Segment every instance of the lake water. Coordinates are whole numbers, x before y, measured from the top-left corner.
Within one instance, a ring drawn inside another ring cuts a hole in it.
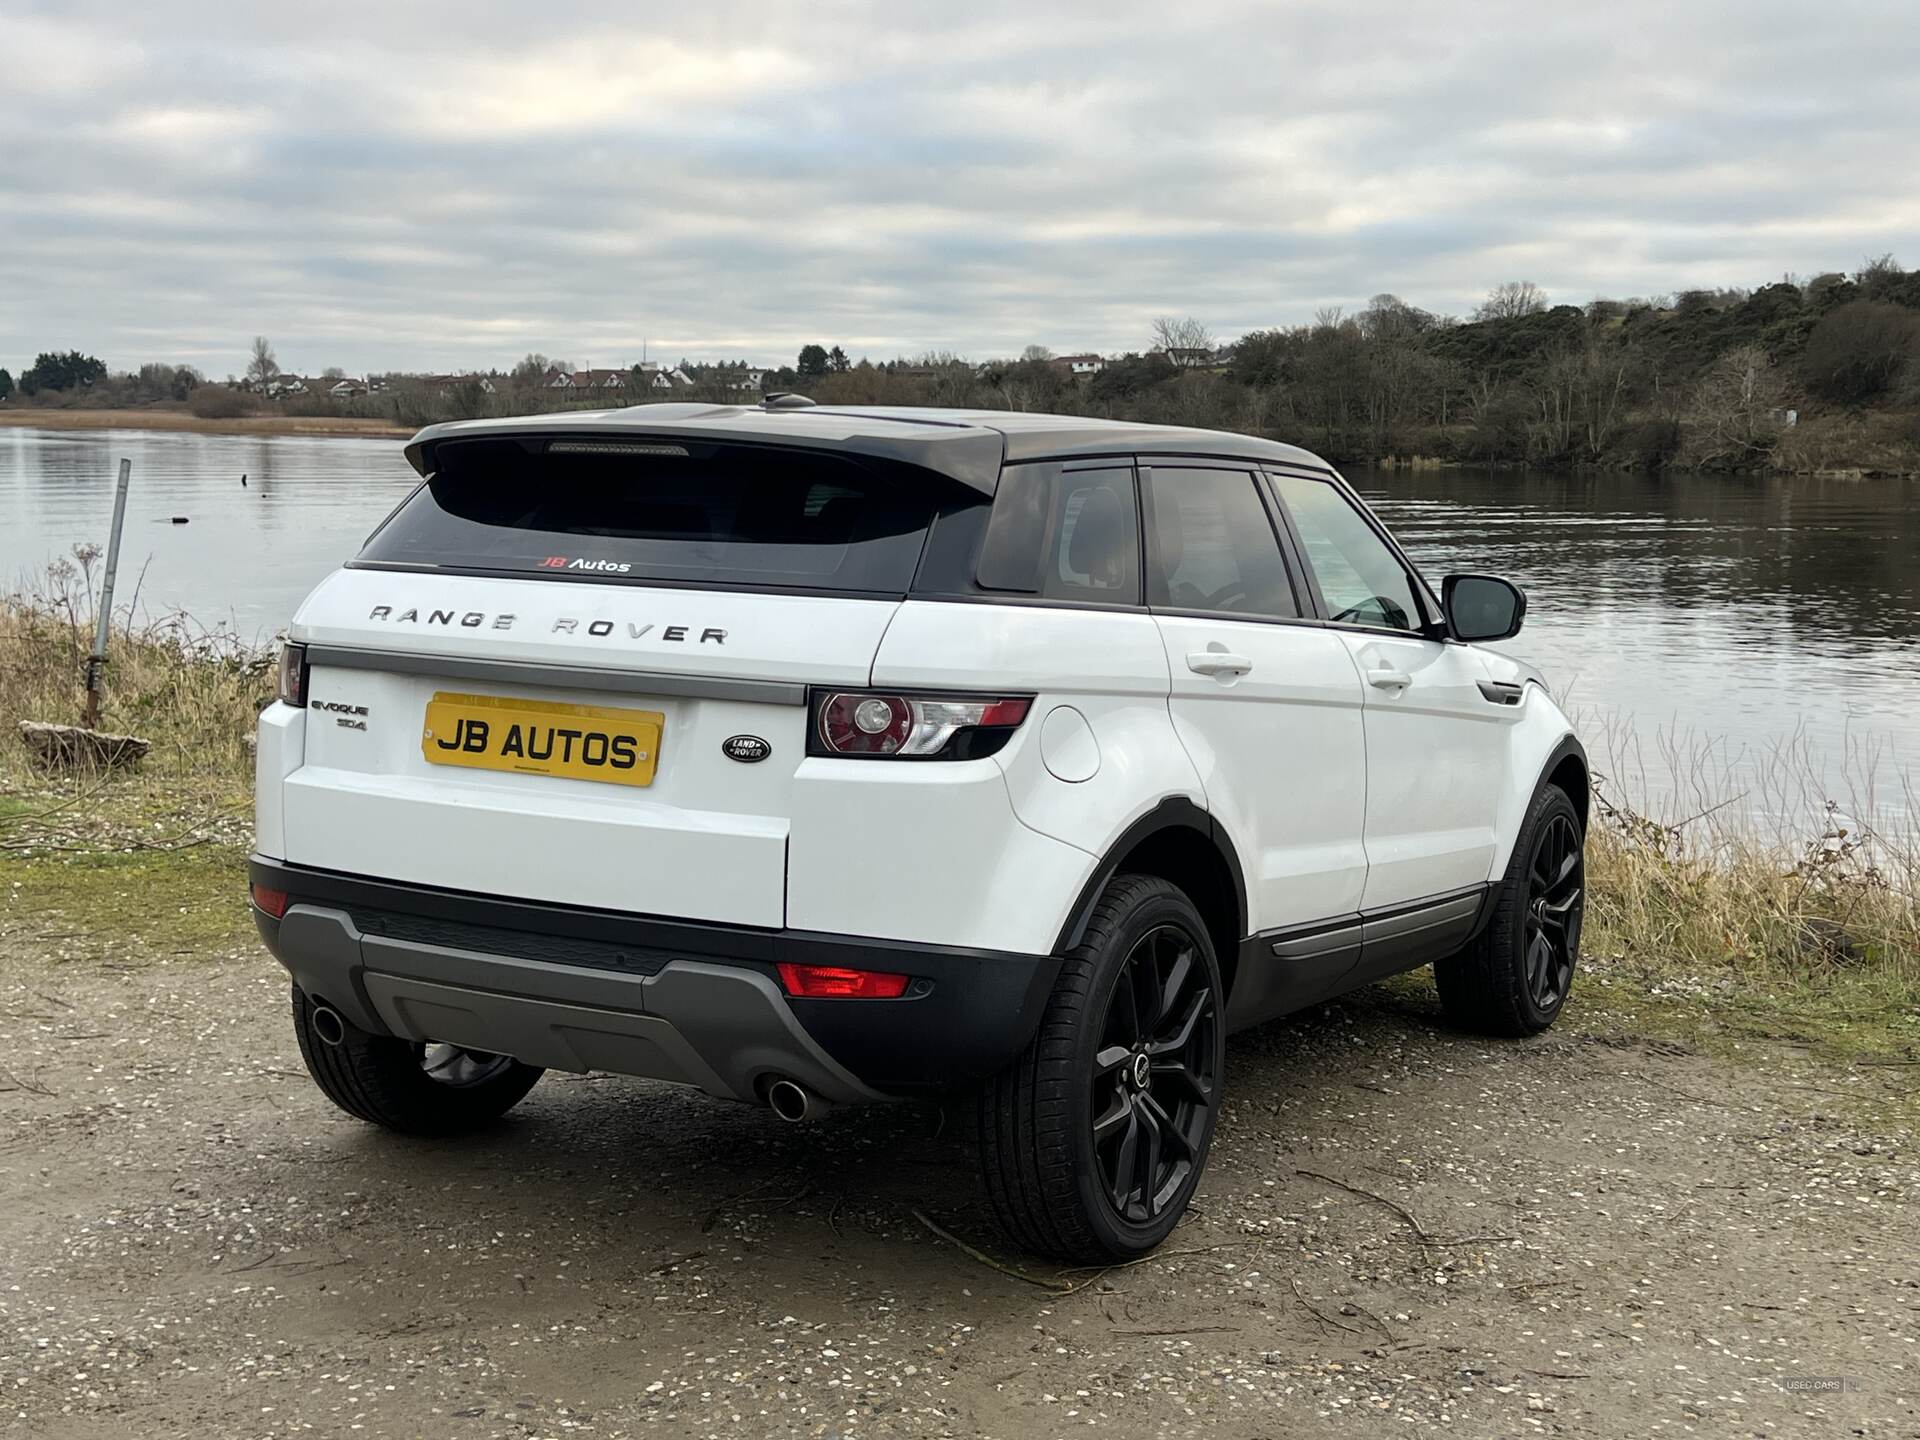
[[[1742,807],[1802,826],[1811,796],[1778,787],[1809,770],[1850,811],[1905,815],[1909,803],[1894,777],[1920,755],[1920,486],[1909,482],[1358,470],[1348,472],[1434,580],[1454,569],[1507,574],[1530,593],[1527,627],[1509,648],[1537,662],[1579,710],[1596,761],[1630,796],[1648,798],[1671,819],[1745,791]],[[106,542],[118,459],[134,466],[119,594],[152,614],[178,609],[264,643],[284,624],[300,598],[404,496],[414,478],[397,441],[140,432],[62,432],[0,428],[0,588],[21,585],[80,541]]]

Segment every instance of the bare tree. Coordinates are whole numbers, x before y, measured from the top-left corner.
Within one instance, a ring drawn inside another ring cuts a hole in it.
[[[1700,460],[1735,462],[1751,459],[1768,449],[1781,428],[1778,410],[1786,394],[1786,384],[1761,346],[1748,344],[1727,351],[1710,368],[1695,388],[1691,417],[1696,429]]]
[[[1205,325],[1194,317],[1160,316],[1153,321],[1152,332],[1156,348],[1162,351],[1177,368],[1188,368],[1206,364],[1211,358],[1215,343],[1213,335]]]
[[[1854,280],[1864,295],[1870,299],[1881,299],[1904,275],[1902,268],[1891,253],[1884,253],[1877,257],[1868,257],[1860,270],[1855,273]]]
[[[1494,320],[1518,318],[1544,311],[1547,307],[1547,295],[1530,281],[1516,281],[1495,286],[1475,313],[1476,320]]]
[[[265,336],[256,336],[253,341],[250,358],[246,368],[247,378],[257,385],[263,387],[281,372],[271,344]]]
[[[1054,357],[1053,352],[1046,346],[1039,344],[1030,344],[1023,349],[1020,358],[1023,362],[1043,362],[1051,361]]]

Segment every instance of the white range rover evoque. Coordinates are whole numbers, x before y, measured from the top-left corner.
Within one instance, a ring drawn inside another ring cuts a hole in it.
[[[666,1078],[800,1119],[829,1105],[954,1092],[975,1096],[987,1193],[1014,1241],[1065,1261],[1100,1262],[1142,1253],[1169,1234],[1199,1182],[1221,1102],[1226,1034],[1431,961],[1448,1015],[1483,1032],[1520,1036],[1550,1025],[1567,998],[1582,924],[1585,754],[1535,671],[1480,644],[1516,633],[1525,599],[1502,579],[1451,575],[1437,596],[1331,467],[1303,449],[1230,434],[1030,414],[818,407],[790,395],[754,408],[671,405],[429,427],[406,447],[424,482],[297,611],[281,661],[280,699],[261,715],[252,906],[267,946],[291,973],[297,1040],[317,1085],[346,1112],[398,1131],[452,1133],[497,1118],[550,1067]]]

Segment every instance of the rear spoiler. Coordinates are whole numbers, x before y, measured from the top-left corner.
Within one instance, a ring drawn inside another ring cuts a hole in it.
[[[1004,457],[1005,437],[998,431],[974,424],[895,419],[822,410],[764,411],[757,408],[651,404],[617,412],[444,423],[423,428],[405,446],[406,459],[421,476],[433,474],[440,446],[481,439],[513,439],[537,449],[537,442],[559,440],[669,444],[688,441],[807,449],[898,462],[928,470],[987,496],[995,494]]]

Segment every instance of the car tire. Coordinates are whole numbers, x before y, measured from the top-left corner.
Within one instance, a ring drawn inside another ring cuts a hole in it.
[[[1216,1119],[1224,1070],[1224,986],[1207,927],[1185,893],[1159,877],[1122,874],[1105,886],[1079,943],[1066,955],[1036,1035],[1009,1067],[987,1085],[978,1102],[978,1128],[986,1187],[997,1219],[1009,1238],[1026,1250],[1069,1264],[1106,1264],[1138,1257],[1162,1242],[1181,1218],[1202,1174]]]
[[[296,986],[292,989],[292,1013],[299,1050],[309,1073],[324,1094],[343,1111],[357,1118],[409,1136],[447,1136],[472,1131],[496,1120],[532,1090],[544,1071],[507,1057],[361,1032],[335,1015],[322,1023],[326,1034],[339,1036],[332,1044],[314,1024],[321,1009]]]
[[[1490,1035],[1525,1037],[1550,1027],[1566,1002],[1576,966],[1585,899],[1582,825],[1578,811],[1565,791],[1549,784],[1535,797],[1514,847],[1509,866],[1494,895],[1492,913],[1478,937],[1463,950],[1434,964],[1435,978],[1444,1012],[1459,1027]]]

